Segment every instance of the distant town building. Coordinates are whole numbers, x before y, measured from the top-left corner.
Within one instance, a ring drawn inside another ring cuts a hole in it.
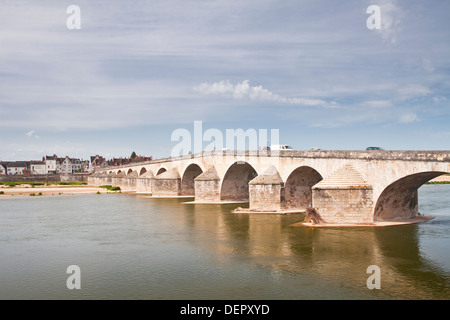
[[[6,169],[7,171],[6,167],[6,164],[5,164],[2,162],[0,162],[0,175],[6,175]]]
[[[121,158],[113,158],[107,161],[108,166],[118,166],[125,165],[130,163],[130,159],[129,158],[125,158],[119,157]]]
[[[59,173],[65,174],[69,174],[73,173],[72,164],[72,163],[71,159],[67,156],[64,158],[58,158],[58,161],[56,162],[59,162],[60,168],[59,172],[57,171]]]
[[[29,174],[29,171],[26,162],[20,161],[17,161],[13,162],[4,162],[2,165],[2,167],[6,169],[6,174],[9,175],[22,175]]]
[[[83,161],[79,159],[73,158],[67,156],[64,158],[58,158],[57,164],[59,161],[59,171],[58,169],[56,173],[69,174],[80,172],[84,172],[86,167],[86,162]]]
[[[60,168],[60,163],[59,165],[58,159],[56,155],[52,155],[54,156],[45,156],[44,160],[46,165],[46,170],[48,174],[56,174]]]
[[[89,172],[93,172],[94,171],[98,168],[102,168],[107,166],[108,165],[106,159],[103,157],[99,155],[95,155],[97,156],[92,156],[90,157],[90,161]]]
[[[30,165],[29,169],[31,174],[45,174],[47,173],[45,161],[32,160],[31,162],[30,160]]]
[[[130,158],[114,158],[108,161],[102,156],[98,155],[90,157],[90,160],[84,160],[75,158],[71,158],[68,156],[60,158],[55,154],[51,156],[47,155],[42,158],[42,160],[20,161],[0,161],[0,175],[14,175],[57,174],[69,174],[87,172],[92,172],[99,168],[103,168],[107,166],[116,166],[125,165],[134,162],[150,161],[153,157],[137,156]]]
[[[72,173],[82,172],[83,166],[83,161],[79,159],[71,158],[72,168]]]
[[[151,161],[153,157],[151,156],[149,157],[138,155],[137,156],[131,159],[130,158],[130,162],[136,162]]]
[[[140,156],[136,156],[133,158],[121,158],[123,157],[117,158],[112,158],[112,159],[107,161],[108,166],[115,166],[126,165],[130,163],[147,161],[151,161],[152,160],[152,156],[148,157],[138,155]]]
[[[88,160],[82,160],[82,172],[90,172],[90,161]]]

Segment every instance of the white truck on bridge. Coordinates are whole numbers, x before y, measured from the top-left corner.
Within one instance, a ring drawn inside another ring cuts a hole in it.
[[[293,150],[293,148],[288,145],[282,144],[284,145],[282,145],[276,144],[278,145],[272,145],[269,147],[264,147],[261,149],[266,150]]]

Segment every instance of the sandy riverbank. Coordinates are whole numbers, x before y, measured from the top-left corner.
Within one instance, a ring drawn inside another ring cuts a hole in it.
[[[436,181],[440,182],[441,181],[445,181],[450,182],[450,175],[444,175],[437,177],[431,180],[430,182]]]
[[[84,185],[75,186],[71,185],[67,186],[61,185],[39,186],[32,187],[27,185],[21,185],[13,187],[1,186],[0,184],[0,191],[3,191],[4,194],[0,194],[0,199],[1,197],[24,196],[29,196],[32,194],[38,196],[40,192],[42,196],[48,195],[73,194],[95,194],[98,192],[103,193],[107,193],[106,189],[94,186]]]
[[[302,221],[297,223],[292,224],[291,226],[296,227],[336,227],[377,227],[396,226],[414,224],[423,223],[435,218],[431,216],[418,216],[410,219],[394,221],[381,221],[370,223],[351,224],[339,223],[324,223],[320,224],[306,223]]]

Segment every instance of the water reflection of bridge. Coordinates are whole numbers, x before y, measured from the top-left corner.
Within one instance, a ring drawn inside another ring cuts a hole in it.
[[[184,220],[179,222],[185,227],[193,230],[188,239],[198,247],[217,254],[217,259],[222,259],[225,265],[231,259],[244,259],[272,271],[274,275],[279,274],[301,275],[324,282],[330,282],[330,287],[335,286],[358,291],[369,298],[408,299],[450,299],[450,273],[424,257],[419,239],[421,225],[417,225],[383,228],[364,227],[330,228],[298,228],[290,226],[301,218],[301,215],[282,216],[278,215],[230,215],[228,209],[215,204],[207,209],[202,206],[182,206]],[[366,272],[368,265],[378,265],[381,270],[381,290],[374,292],[366,288],[366,281],[369,276]],[[207,232],[209,241],[205,241],[205,235],[201,232]]]

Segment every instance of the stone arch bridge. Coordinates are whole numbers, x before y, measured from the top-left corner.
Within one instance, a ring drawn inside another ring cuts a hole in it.
[[[446,173],[450,173],[450,151],[383,151],[379,150],[363,151],[308,151],[284,150],[282,151],[216,151],[186,156],[135,163],[129,165],[100,168],[88,178],[88,183],[94,185],[109,185],[118,186],[125,192],[134,192],[142,194],[150,194],[155,197],[195,197],[194,203],[216,203],[249,202],[248,212],[263,212],[280,213],[299,212],[309,207],[315,208],[325,222],[332,224],[368,224],[387,221],[404,221],[419,217],[417,189],[431,179]]]

